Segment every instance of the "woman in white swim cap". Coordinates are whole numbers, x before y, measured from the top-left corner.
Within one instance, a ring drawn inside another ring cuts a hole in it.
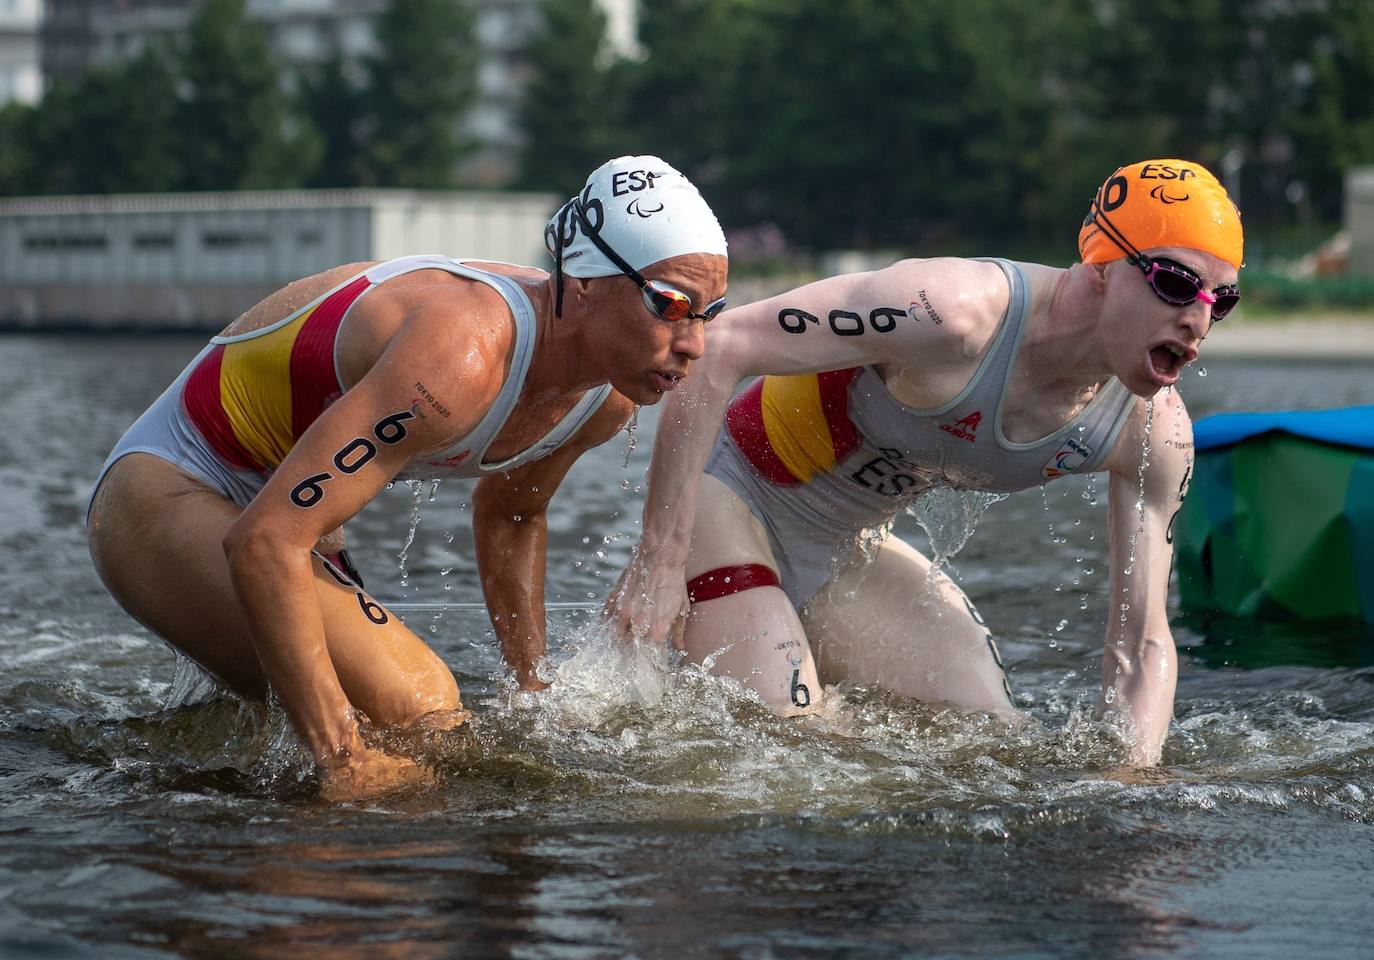
[[[637,404],[655,403],[683,377],[705,348],[703,321],[720,309],[727,271],[724,235],[690,182],[657,157],[621,157],[595,170],[576,200],[576,228],[556,234],[556,271],[435,255],[344,265],[300,281],[251,308],[211,341],[115,447],[97,482],[87,517],[92,558],[111,594],[134,618],[241,695],[262,698],[272,688],[321,771],[327,795],[348,799],[390,789],[426,776],[414,762],[366,745],[359,732],[359,714],[382,726],[456,726],[466,718],[452,672],[431,648],[373,598],[338,558],[344,524],[394,479],[474,477],[474,538],[482,587],[504,656],[523,689],[542,687],[534,668],[544,649],[543,585],[548,501],[579,454],[619,433]]]

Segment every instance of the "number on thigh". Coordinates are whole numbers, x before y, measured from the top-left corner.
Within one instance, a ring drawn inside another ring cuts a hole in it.
[[[455,710],[461,706],[456,683],[450,670],[432,649],[395,616],[334,566],[316,555],[313,559],[319,600],[330,657],[349,700],[377,723],[385,725],[409,724],[427,713],[442,710]]]
[[[707,665],[712,674],[731,677],[757,692],[776,713],[787,716],[811,712],[820,700],[820,688],[809,643],[793,605],[779,586],[757,586],[692,604],[684,638],[688,660]],[[776,572],[778,567],[761,524],[732,490],[709,474],[703,480],[687,572],[689,578],[757,564]]]

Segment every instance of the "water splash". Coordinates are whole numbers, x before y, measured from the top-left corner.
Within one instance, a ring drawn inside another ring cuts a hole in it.
[[[627,469],[633,452],[637,444],[638,420],[640,408],[636,406],[624,428],[627,435],[627,441],[623,456],[622,469]]]
[[[408,531],[397,557],[400,574],[400,587],[405,588],[408,584],[408,556],[410,548],[414,542],[421,519],[421,502],[423,494],[423,482],[418,480],[409,480],[404,481],[411,491],[411,503],[410,507]]]
[[[972,535],[980,519],[991,505],[1007,498],[1005,493],[965,490],[947,486],[936,486],[924,492],[905,508],[905,512],[914,517],[926,532],[930,540],[932,568],[940,567],[961,550]]]
[[[176,660],[173,678],[164,696],[164,709],[174,709],[200,703],[226,693],[226,689],[218,680],[192,660],[178,652],[174,651]]]

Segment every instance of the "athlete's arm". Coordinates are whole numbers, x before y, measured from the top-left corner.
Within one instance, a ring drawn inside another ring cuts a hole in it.
[[[535,675],[535,667],[546,651],[546,623],[544,601],[547,536],[547,505],[571,466],[583,452],[610,439],[621,430],[633,411],[633,402],[613,392],[570,441],[549,455],[505,473],[485,476],[475,486],[473,531],[480,576],[487,607],[506,663],[512,670],[520,689],[538,690],[548,686]]]
[[[1147,436],[1145,404],[1139,402],[1111,457],[1109,506],[1110,578],[1100,709],[1105,715],[1118,714],[1125,718],[1132,739],[1130,758],[1135,765],[1157,764],[1172,715],[1177,673],[1177,655],[1167,616],[1169,579],[1173,560],[1172,523],[1186,493],[1192,465],[1192,425],[1181,399],[1172,389],[1156,396]]]
[[[649,475],[640,544],[608,601],[607,612],[622,634],[657,643],[679,632],[686,609],[685,571],[699,480],[735,389],[747,376],[817,372],[877,363],[894,363],[919,368],[953,356],[960,327],[978,310],[986,309],[986,290],[1006,298],[1006,281],[997,265],[947,258],[902,261],[883,270],[828,278],[772,298],[726,311],[709,326],[705,353],[665,403],[656,433]]]
[[[355,717],[330,658],[316,598],[310,552],[319,539],[355,515],[414,455],[440,448],[470,430],[501,384],[504,356],[497,348],[464,350],[464,379],[458,382],[445,360],[454,356],[441,331],[453,328],[451,308],[410,317],[371,370],[310,425],[226,535],[224,543],[232,581],[263,670],[298,734],[325,771],[383,762],[360,744]],[[442,416],[416,396],[415,384],[422,382],[452,415]]]

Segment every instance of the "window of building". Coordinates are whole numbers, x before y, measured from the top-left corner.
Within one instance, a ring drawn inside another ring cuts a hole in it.
[[[70,250],[104,250],[108,245],[108,237],[100,234],[35,234],[26,236],[23,241],[25,249],[39,251]]]
[[[202,235],[202,241],[204,246],[214,249],[227,249],[261,247],[268,246],[269,238],[266,233],[250,233],[223,231],[217,232],[207,232]]]

